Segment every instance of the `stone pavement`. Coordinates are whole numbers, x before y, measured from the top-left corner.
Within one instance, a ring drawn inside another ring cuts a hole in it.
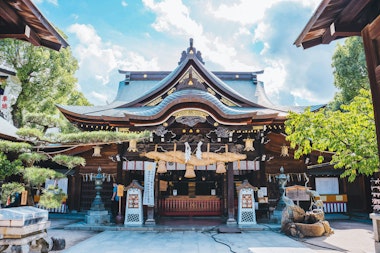
[[[283,253],[287,252],[294,253],[333,253],[341,252],[364,253],[380,252],[380,250],[376,251],[373,239],[372,224],[368,221],[355,221],[348,219],[328,219],[335,233],[328,237],[305,238],[301,239],[289,237],[279,232],[279,225],[260,223],[252,229],[244,229],[238,234],[236,230],[224,231],[225,225],[215,225],[216,221],[208,220],[200,222],[206,226],[196,226],[194,220],[188,221],[194,226],[187,226],[190,224],[170,226],[156,225],[156,229],[140,227],[131,227],[127,228],[122,225],[115,225],[109,226],[107,231],[100,232],[93,228],[86,227],[81,219],[76,220],[68,219],[71,217],[59,216],[51,218],[52,225],[48,232],[49,237],[53,236],[66,239],[66,249],[58,252],[65,253],[76,253],[87,252],[91,253],[104,252],[109,253],[128,252],[146,252],[157,253],[162,252],[169,253],[174,252],[185,253],[189,252],[193,253],[229,253],[233,252],[242,253]],[[183,221],[178,221],[183,224]]]
[[[89,252],[94,253],[116,253],[120,252],[137,253],[143,252],[166,253],[176,252],[185,253],[205,253],[216,252],[220,253],[227,252],[247,253],[266,252],[280,253],[284,252],[303,253],[309,253],[316,252],[301,243],[291,239],[281,234],[269,231],[234,233],[200,232],[194,231],[159,232],[155,231],[105,231],[91,238],[68,249],[62,252],[69,253]]]
[[[202,223],[210,226],[199,227],[192,220],[193,225],[189,230],[189,227],[173,226],[169,229],[161,225],[155,226],[162,229],[152,230],[142,230],[142,227],[128,228],[130,230],[124,230],[125,226],[113,226],[111,231],[109,230],[97,234],[93,231],[82,231],[87,233],[92,232],[94,235],[85,240],[68,247],[63,253],[70,253],[89,252],[93,253],[102,252],[116,253],[121,252],[156,252],[205,253],[214,252],[222,253],[226,252],[263,253],[283,253],[287,252],[294,253],[324,253],[341,252],[364,253],[380,252],[380,250],[376,251],[373,238],[372,225],[368,220],[353,221],[347,218],[345,219],[331,219],[329,221],[335,233],[328,237],[324,237],[306,238],[300,239],[289,237],[279,232],[279,225],[267,224],[259,224],[252,229],[243,229],[241,233],[234,233],[234,229],[228,233],[224,233],[222,229],[225,225],[216,225],[211,221]],[[76,226],[83,228],[83,223],[79,222],[64,227],[72,229]],[[67,235],[75,236],[78,231],[74,230],[67,231]]]

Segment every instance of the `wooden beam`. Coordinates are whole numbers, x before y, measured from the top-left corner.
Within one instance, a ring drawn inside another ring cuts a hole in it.
[[[22,22],[18,14],[4,1],[0,1],[0,15],[7,23],[11,24],[18,25]]]
[[[41,46],[41,41],[37,33],[33,30],[27,25],[25,25],[21,31],[14,31],[14,33],[8,34],[4,34],[0,33],[0,38],[10,38],[23,40],[27,41],[36,46]]]
[[[346,6],[340,14],[340,17],[339,22],[342,23],[350,23],[351,25],[354,24],[354,21],[361,12],[372,0],[352,0],[354,1],[349,1],[348,5]]]
[[[361,31],[363,29],[354,25],[347,26],[343,26],[336,23],[332,23],[330,26],[329,31],[329,32],[333,38],[335,38],[340,37],[361,36]]]
[[[319,37],[315,38],[315,39],[303,42],[301,44],[303,48],[303,49],[307,49],[318,45],[322,44],[322,37]]]
[[[313,26],[325,9],[330,4],[331,0],[323,0],[318,7],[312,17],[307,24],[303,30],[294,43],[297,47],[301,46],[302,45],[304,49],[305,49],[312,46],[309,46],[305,48],[304,44],[308,42],[303,42],[304,39],[309,32]]]

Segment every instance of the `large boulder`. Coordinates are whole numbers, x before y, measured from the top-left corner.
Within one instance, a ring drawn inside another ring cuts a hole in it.
[[[302,222],[304,222],[305,216],[305,211],[300,207],[296,205],[290,206],[288,205],[283,209],[282,214],[281,225],[283,232],[284,230],[284,228],[287,223]]]
[[[316,222],[325,220],[324,214],[323,210],[319,209],[314,209],[310,211],[307,211],[305,214],[304,224],[305,223],[312,224]]]
[[[303,238],[304,237],[311,237],[328,236],[334,233],[329,224],[329,222],[324,220],[325,221],[319,221],[313,224],[297,223],[288,223],[286,226],[287,230],[286,233],[295,237]]]

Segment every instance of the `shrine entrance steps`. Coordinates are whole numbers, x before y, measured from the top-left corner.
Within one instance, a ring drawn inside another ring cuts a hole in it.
[[[219,226],[225,224],[226,224],[226,218],[218,216],[213,216],[201,217],[197,216],[193,217],[189,216],[163,216],[158,218],[157,219],[157,224],[159,225],[176,227],[177,226],[185,226],[202,227],[206,226],[210,227],[215,226]]]

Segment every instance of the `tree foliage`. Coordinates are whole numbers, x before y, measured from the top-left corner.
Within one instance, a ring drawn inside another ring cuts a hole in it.
[[[77,60],[72,56],[70,48],[62,48],[59,52],[42,47],[35,47],[29,43],[18,40],[5,39],[0,41],[0,60],[9,66],[15,69],[17,77],[20,80],[22,89],[13,108],[13,119],[16,126],[20,127],[22,124],[22,116],[25,111],[30,112],[38,112],[53,115],[57,113],[56,104],[68,104],[68,102],[75,104],[89,104],[87,100],[76,89],[77,80],[74,75],[78,67]],[[74,99],[81,98],[78,100]]]
[[[123,132],[103,131],[94,131],[90,132],[80,132],[76,133],[66,134],[59,135],[58,140],[61,143],[91,143],[104,142],[102,143],[111,142],[119,142],[128,141],[132,139],[143,139],[149,137],[149,132],[145,131],[140,133],[128,132]]]
[[[65,176],[61,173],[55,171],[51,169],[31,166],[33,167],[26,167],[24,170],[23,175],[27,182],[32,186],[40,186],[45,183],[46,178],[47,179],[55,179],[64,178]]]
[[[0,140],[0,152],[8,153],[11,152],[21,153],[24,152],[30,152],[31,148],[32,150],[32,145],[28,143],[22,142],[15,142],[4,140]]]
[[[12,196],[13,194],[17,193],[21,194],[22,191],[25,191],[25,189],[24,185],[18,182],[11,182],[9,183],[3,184],[1,188],[1,199],[0,199],[2,203],[6,203],[8,197]]]
[[[285,123],[285,130],[288,135],[287,138],[291,143],[291,147],[295,149],[295,158],[299,158],[302,154],[309,154],[312,150],[329,151],[334,152],[331,162],[335,168],[344,168],[345,170],[341,176],[344,177],[348,176],[349,181],[353,181],[358,174],[370,175],[378,171],[379,165],[373,109],[370,91],[362,89],[349,105],[342,105],[342,111],[334,111],[323,109],[315,113],[307,110],[302,114],[291,113],[288,119]],[[322,162],[321,158],[318,162]]]
[[[338,110],[342,104],[349,104],[353,99],[353,98],[359,94],[360,89],[369,89],[369,83],[367,73],[364,49],[362,39],[361,37],[351,37],[347,39],[343,45],[338,44],[335,51],[332,59],[332,63],[334,78],[334,84],[339,90],[336,94],[333,101],[329,104],[332,110]]]
[[[59,155],[55,155],[52,159],[52,161],[58,164],[62,165],[66,167],[70,170],[74,168],[79,165],[84,166],[86,165],[86,162],[84,158],[76,156]]]
[[[6,155],[2,152],[0,152],[0,180],[4,180],[5,178],[15,174],[18,174],[21,170],[23,168],[22,163],[21,161],[17,159],[18,160],[10,161],[8,160]]]
[[[27,167],[28,166],[31,166],[35,164],[37,162],[44,161],[48,159],[47,155],[42,153],[32,152],[26,152],[28,153],[23,153],[19,155],[19,159],[25,163]]]
[[[64,191],[56,186],[50,185],[49,187],[43,190],[43,193],[41,197],[40,198],[39,204],[45,207],[46,208],[56,208],[60,206],[61,206],[62,201],[67,195],[63,192]]]

